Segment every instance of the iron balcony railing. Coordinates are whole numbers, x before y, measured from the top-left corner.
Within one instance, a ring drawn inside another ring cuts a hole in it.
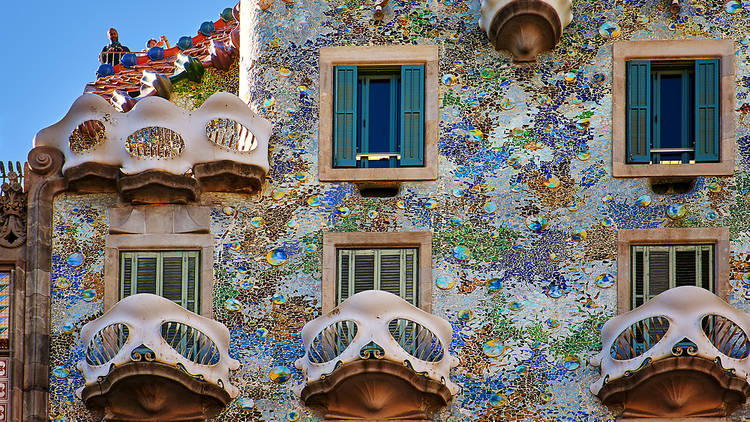
[[[99,54],[99,64],[110,64],[113,66],[117,65],[121,63],[122,56],[129,53],[135,54],[136,58],[147,56],[147,52],[137,51],[133,52],[133,51],[104,51]]]

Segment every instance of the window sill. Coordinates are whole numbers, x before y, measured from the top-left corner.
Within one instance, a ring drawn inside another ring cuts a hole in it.
[[[727,160],[716,163],[676,164],[627,164],[620,162],[613,162],[613,177],[618,178],[641,177],[675,177],[698,176],[730,176],[734,175],[734,165],[733,160]]]

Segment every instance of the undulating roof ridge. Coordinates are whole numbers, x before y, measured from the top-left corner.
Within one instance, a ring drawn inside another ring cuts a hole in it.
[[[220,18],[214,22],[209,21],[202,23],[195,37],[183,37],[172,48],[163,50],[163,57],[154,61],[146,55],[138,57],[136,65],[126,66],[121,63],[104,71],[105,75],[98,75],[96,80],[87,84],[83,93],[91,93],[101,96],[112,103],[120,111],[128,112],[139,99],[154,95],[169,98],[172,91],[171,83],[186,78],[197,82],[201,80],[205,67],[212,67],[227,71],[239,53],[239,2],[232,8],[226,8],[220,14]],[[186,38],[191,39],[189,43],[181,42]]]

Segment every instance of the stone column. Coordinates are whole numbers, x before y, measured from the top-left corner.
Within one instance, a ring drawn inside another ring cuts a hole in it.
[[[24,298],[23,343],[23,388],[22,397],[24,421],[48,422],[49,365],[50,349],[50,284],[52,237],[53,205],[54,195],[66,189],[66,182],[61,173],[64,157],[62,153],[53,147],[35,147],[28,155],[28,170],[25,183],[28,194],[28,213],[25,292]]]

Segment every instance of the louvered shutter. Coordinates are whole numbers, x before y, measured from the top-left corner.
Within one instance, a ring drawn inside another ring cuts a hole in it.
[[[136,258],[135,293],[145,293],[158,294],[157,286],[158,262],[158,254],[138,254]]]
[[[337,276],[337,303],[341,303],[353,294],[368,290],[383,290],[395,294],[416,306],[417,302],[417,294],[418,272],[417,257],[418,249],[408,249],[341,250],[338,251]]]
[[[187,303],[186,308],[196,313],[199,313],[199,300],[196,299],[199,297],[198,291],[199,287],[198,280],[199,279],[198,272],[198,264],[199,252],[187,253],[187,295]]]
[[[650,61],[628,61],[627,67],[626,135],[628,163],[650,163],[651,130],[651,90]]]
[[[356,167],[357,112],[357,66],[335,66],[334,129],[334,167]]]
[[[186,292],[183,292],[183,279],[186,274],[183,270],[183,257],[182,253],[163,253],[162,258],[161,273],[162,277],[161,296],[174,302],[186,308]]]
[[[668,248],[664,249],[656,250],[656,248],[650,248],[648,252],[648,293],[649,299],[669,289],[670,285],[670,273],[669,269],[670,265],[670,254]]]
[[[349,297],[350,287],[350,267],[351,251],[341,250],[338,253],[337,284],[337,304],[342,302]]]
[[[404,65],[401,69],[402,92],[401,115],[400,121],[401,129],[401,166],[424,166],[424,65]]]
[[[713,246],[703,246],[700,250],[701,281],[701,287],[710,291],[714,291],[713,284]]]
[[[402,272],[402,263],[403,259],[401,250],[380,250],[379,257],[380,270],[379,289],[396,295],[400,297],[404,297],[404,278]]]
[[[405,251],[404,273],[405,271],[405,294],[403,297],[406,301],[411,303],[416,306],[418,302],[415,292],[418,290],[416,284],[418,278],[417,273],[418,267],[416,262],[417,258],[417,249],[409,249]]]
[[[695,60],[695,162],[710,162],[719,160],[719,59],[714,59]]]
[[[643,304],[645,300],[644,298],[645,294],[644,288],[645,284],[645,253],[642,247],[633,247],[632,250],[633,257],[632,268],[632,281],[633,279],[631,308],[635,308]]]
[[[358,250],[354,252],[354,279],[352,295],[363,291],[375,289],[376,271],[376,267],[375,250]]]
[[[133,262],[133,255],[130,253],[123,253],[121,261],[120,299],[131,295],[132,293]]]
[[[693,247],[687,248],[676,248],[675,255],[675,286],[683,286],[687,285],[692,286],[697,286],[697,269],[698,261],[697,256],[699,248]]]

